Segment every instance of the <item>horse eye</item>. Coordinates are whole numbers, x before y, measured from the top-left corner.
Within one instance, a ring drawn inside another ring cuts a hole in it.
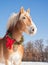
[[[25,19],[25,17],[22,18]]]

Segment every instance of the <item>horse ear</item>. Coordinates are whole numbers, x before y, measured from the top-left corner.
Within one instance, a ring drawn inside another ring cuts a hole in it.
[[[27,12],[30,13],[30,9],[27,9]]]
[[[24,12],[24,8],[22,7],[21,6],[20,13],[23,13]]]

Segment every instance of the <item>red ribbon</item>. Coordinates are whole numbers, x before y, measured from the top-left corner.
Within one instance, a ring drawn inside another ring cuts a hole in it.
[[[7,43],[6,41],[6,46],[7,48],[12,49],[12,45],[14,44],[15,40],[11,38],[7,35],[6,37]]]

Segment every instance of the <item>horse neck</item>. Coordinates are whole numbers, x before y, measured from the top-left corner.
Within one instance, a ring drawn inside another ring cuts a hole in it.
[[[14,31],[13,30],[12,37],[12,38],[19,42],[20,41],[22,36],[22,32],[21,32],[18,30]]]

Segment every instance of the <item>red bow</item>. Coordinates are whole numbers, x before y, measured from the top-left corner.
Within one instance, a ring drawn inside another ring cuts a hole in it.
[[[7,41],[6,46],[7,48],[12,49],[12,45],[14,44],[15,40],[10,38],[7,34],[6,39]]]

